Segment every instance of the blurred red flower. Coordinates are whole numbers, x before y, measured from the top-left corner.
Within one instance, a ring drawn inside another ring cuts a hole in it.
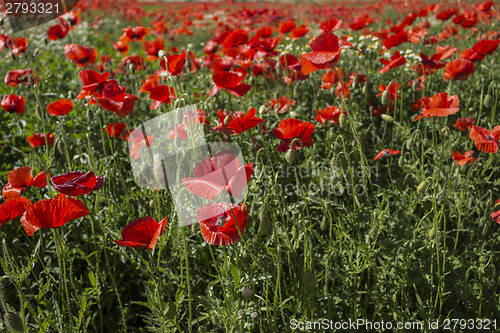
[[[464,81],[468,79],[469,75],[473,74],[475,71],[475,67],[473,62],[467,59],[460,58],[451,61],[445,65],[445,71],[443,74],[443,78],[446,82],[452,79],[456,79]]]
[[[312,135],[315,129],[315,125],[309,122],[304,122],[298,119],[283,119],[273,131],[275,137],[283,141],[276,149],[282,152],[286,152],[290,149],[291,143],[295,138],[300,140],[295,142],[292,148],[294,151],[299,150],[304,146],[311,146],[313,143]]]
[[[237,97],[241,97],[247,93],[250,90],[251,86],[241,82],[245,79],[245,75],[240,72],[230,72],[224,71],[213,74],[212,78],[214,85],[209,94],[209,96],[213,96],[223,89],[227,91],[233,95]]]
[[[8,183],[3,187],[2,194],[3,199],[5,200],[21,196],[21,193],[31,186],[42,188],[47,186],[47,175],[45,171],[40,172],[33,178],[31,174],[32,169],[29,167],[20,167],[13,170],[9,172],[8,176]]]
[[[85,67],[89,64],[93,64],[98,56],[97,50],[91,47],[85,47],[81,45],[73,44],[66,44],[64,47],[64,52],[67,58],[72,61],[76,64],[81,67]]]
[[[46,199],[27,206],[26,210],[20,220],[21,224],[28,235],[31,236],[39,229],[46,228],[58,228],[65,224],[71,220],[86,216],[89,212],[82,202],[77,199],[69,198],[62,194],[58,194],[54,199]]]
[[[253,173],[253,163],[249,163],[240,167],[240,161],[236,155],[229,153],[221,153],[205,159],[201,160],[193,170],[194,174],[197,178],[188,177],[180,179],[190,192],[202,198],[210,200],[214,199],[225,189],[229,194],[235,198],[239,197],[247,185],[250,178]]]
[[[339,120],[340,116],[342,113],[346,115],[347,115],[347,112],[343,111],[339,108],[335,106],[330,105],[323,109],[315,111],[317,115],[314,120],[316,120],[322,124],[325,125],[326,120],[327,121],[333,124],[339,124]]]
[[[374,158],[373,161],[374,161],[383,157],[385,157],[387,156],[401,154],[401,151],[388,149],[384,149],[378,153]]]
[[[14,87],[21,83],[29,84],[29,78],[31,77],[33,78],[35,83],[37,82],[34,77],[33,74],[33,70],[30,68],[26,68],[28,69],[24,69],[12,70],[8,71],[5,76],[4,81],[8,86]]]
[[[34,134],[26,138],[26,140],[32,148],[34,148],[38,146],[44,146],[47,144],[48,146],[52,146],[54,145],[55,137],[52,133],[32,133]]]
[[[18,96],[13,94],[9,94],[9,95],[4,96],[0,104],[0,105],[3,109],[9,113],[13,113],[24,114],[25,106],[25,100],[23,96]]]
[[[203,238],[205,242],[211,245],[222,246],[232,245],[241,239],[240,233],[243,234],[247,224],[247,208],[241,204],[237,205],[233,204],[229,205],[228,203],[223,202],[215,204],[210,203],[201,207],[200,208],[197,213],[197,218],[200,222],[200,227]]]
[[[500,137],[500,125],[495,127],[492,131],[486,129],[478,126],[471,126],[471,129],[469,135],[472,140],[474,140],[474,143],[478,150],[488,153],[496,153],[498,150],[498,140]]]
[[[462,166],[470,162],[472,164],[474,164],[476,160],[476,158],[474,157],[472,157],[473,151],[467,151],[463,154],[457,151],[453,151],[452,149],[453,156],[452,154],[452,159],[455,160],[455,164]]]
[[[47,112],[52,116],[56,116],[65,115],[71,111],[73,109],[74,105],[72,101],[68,99],[61,99],[50,103],[47,107]]]
[[[151,217],[147,216],[138,219],[126,225],[121,232],[122,240],[115,240],[115,243],[125,248],[126,246],[138,249],[145,248],[145,247],[149,250],[153,250],[157,243],[159,237],[163,233],[167,223],[167,217],[163,218],[159,223]]]
[[[467,131],[475,122],[476,121],[472,118],[474,117],[467,117],[465,118],[459,118],[455,124],[454,127],[460,130],[461,131]]]
[[[126,43],[134,41],[134,40],[138,42],[142,42],[144,39],[149,33],[151,28],[146,28],[142,26],[136,26],[138,27],[133,27],[123,28],[122,30],[124,33],[120,38],[119,40]]]
[[[330,32],[324,32],[316,38],[309,44],[313,52],[304,54],[301,55],[302,69],[302,73],[306,75],[319,69],[334,68],[340,59],[340,53],[343,48],[352,44],[348,43],[344,43],[339,46],[339,41],[336,35]]]
[[[86,172],[79,171],[75,171],[54,177],[51,178],[51,183],[56,190],[63,194],[71,196],[77,196],[84,195],[102,188],[104,182],[103,175],[95,176],[92,171]]]

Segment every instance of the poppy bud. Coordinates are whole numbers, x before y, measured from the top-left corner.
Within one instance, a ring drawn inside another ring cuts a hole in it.
[[[35,107],[35,114],[39,120],[43,119],[40,117],[42,117],[40,109],[39,104],[36,104]]]
[[[363,86],[362,91],[364,95],[366,95],[368,91],[368,83],[366,82]]]
[[[345,117],[346,117],[344,113],[342,113],[344,112],[340,113],[339,118],[339,125],[340,127],[344,127],[345,121]]]
[[[130,72],[135,73],[135,69],[136,69],[134,64],[132,63],[130,63],[128,67],[128,68]]]
[[[24,326],[23,321],[19,315],[12,311],[7,311],[4,318],[6,326],[16,332],[24,332]]]
[[[249,299],[253,297],[254,295],[254,293],[252,289],[246,288],[242,291],[242,297],[246,299]]]
[[[258,111],[259,113],[259,115],[261,115],[265,113],[266,107],[265,105],[261,105]]]
[[[92,111],[89,109],[87,109],[86,114],[86,118],[90,121],[92,121],[94,119],[94,115]]]
[[[159,74],[160,78],[164,79],[167,79],[169,77],[169,73],[165,71],[163,71]]]
[[[327,229],[328,225],[327,221],[326,216],[323,216],[323,217],[320,227],[322,231],[323,229],[323,231]]]
[[[310,271],[307,271],[305,274],[304,279],[304,283],[306,287],[312,287],[314,286],[316,282],[316,278],[314,274]]]
[[[473,112],[474,110],[471,106],[469,109],[469,112]]]
[[[227,125],[231,119],[231,118],[229,115],[225,117],[224,120],[224,125]]]
[[[78,155],[74,155],[73,157],[73,161],[78,163],[80,160],[80,155],[76,154]]]
[[[428,237],[432,239],[435,236],[436,232],[435,228],[431,228],[428,233]]]
[[[415,81],[412,81],[411,87],[413,91],[417,91],[417,80],[413,80]]]
[[[25,126],[26,126],[26,122],[24,120],[20,119],[16,122],[16,124],[17,126],[20,131],[23,131]]]
[[[407,150],[411,150],[413,146],[413,142],[412,139],[410,139],[406,141],[406,146]]]
[[[59,153],[63,155],[64,154],[65,144],[63,141],[58,138],[58,143],[57,141],[56,147]]]
[[[387,88],[382,94],[381,98],[381,102],[384,106],[389,104],[389,92]]]
[[[149,205],[151,207],[155,206],[154,205],[154,200],[150,200]]]
[[[238,315],[238,316],[242,317],[243,316],[246,314],[245,310],[241,309],[237,311]]]
[[[269,233],[270,227],[270,221],[266,213],[266,204],[265,204],[261,207],[261,211],[259,213],[260,224],[259,227],[259,233],[266,235]]]
[[[404,158],[402,154],[398,160],[398,164],[401,169],[404,165]]]
[[[190,225],[191,231],[192,233],[196,233],[196,224],[192,224]]]
[[[258,317],[258,313],[256,312],[252,312],[250,316],[252,319],[256,319]]]
[[[392,123],[393,121],[393,117],[387,114],[381,114],[381,118],[385,121],[389,123]]]
[[[166,52],[164,50],[160,50],[158,53],[158,57],[161,58],[165,57],[166,56]]]
[[[487,108],[491,108],[492,104],[493,106],[494,100],[492,96],[488,94],[488,95],[485,96],[484,100],[484,104]]]
[[[485,70],[488,71],[490,70],[486,65],[482,64],[481,65],[480,67]]]
[[[420,194],[426,189],[426,182],[425,180],[419,184],[417,188],[417,193]]]
[[[68,99],[72,99],[76,96],[74,96],[74,92],[71,90],[69,90],[68,93]]]

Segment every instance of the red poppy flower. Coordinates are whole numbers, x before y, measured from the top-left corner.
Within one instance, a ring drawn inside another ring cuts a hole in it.
[[[271,107],[276,112],[280,114],[282,113],[286,113],[289,109],[292,106],[296,104],[296,101],[292,99],[285,96],[280,96],[278,100],[277,100],[273,98],[265,105]]]
[[[467,59],[473,62],[477,62],[483,60],[484,58],[484,56],[474,51],[474,49],[470,48],[466,49],[464,49],[459,55],[460,59],[461,58]]]
[[[469,75],[475,72],[475,67],[473,62],[467,59],[460,58],[451,61],[445,65],[445,71],[443,74],[443,78],[446,82],[452,79],[456,79],[464,81],[468,79]]]
[[[238,198],[246,187],[253,172],[253,162],[240,167],[240,162],[236,155],[229,153],[221,153],[212,157],[203,159],[193,170],[196,178],[189,177],[180,179],[190,192],[202,198],[210,200],[214,199],[225,189],[233,198]]]
[[[33,70],[30,68],[27,69],[11,70],[6,73],[4,80],[5,84],[9,86],[14,87],[21,83],[29,84],[29,78],[34,76],[33,75]],[[36,84],[36,79],[35,82]]]
[[[474,45],[473,48],[474,51],[482,56],[490,55],[497,50],[498,47],[500,42],[499,40],[481,40]]]
[[[257,111],[255,108],[251,108],[246,115],[241,116],[232,118],[228,123],[227,126],[230,129],[234,131],[234,135],[242,133],[247,130],[248,130],[257,126],[265,120],[255,117]]]
[[[130,133],[132,134],[127,136],[127,141],[131,142],[130,149],[130,156],[135,160],[136,160],[140,157],[140,153],[139,151],[141,147],[146,146],[150,147],[152,142],[154,138],[154,134],[148,137],[147,138],[147,142],[145,142],[146,140],[142,131],[134,131]]]
[[[381,92],[375,96],[380,97],[387,89],[388,91],[388,100],[393,101],[400,97],[399,93],[398,92],[402,84],[394,82],[391,82],[388,87],[382,84],[379,85],[378,90]]]
[[[222,44],[224,48],[230,48],[245,44],[248,42],[249,38],[249,33],[244,30],[240,29],[236,29],[228,34],[224,40],[223,40]]]
[[[24,114],[25,106],[25,100],[23,96],[19,96],[12,94],[3,97],[2,101],[1,101],[0,105],[3,109],[9,113],[13,113]]]
[[[8,37],[5,42],[5,47],[12,50],[13,55],[18,55],[25,52],[28,45],[28,39],[25,37],[20,38],[16,37]]]
[[[293,139],[298,138],[299,142],[295,141],[294,145],[292,148],[294,151],[299,150],[304,146],[311,146],[314,142],[311,137],[315,129],[314,123],[307,122],[303,122],[297,119],[283,119],[278,125],[278,127],[274,128],[273,132],[276,138],[285,141],[276,147],[277,150],[283,152],[287,152],[290,148],[291,143]]]
[[[28,187],[33,186],[41,188],[47,186],[47,175],[45,171],[41,172],[34,177],[32,177],[31,173],[32,169],[29,167],[20,167],[9,172],[8,177],[8,183],[4,187],[2,191],[2,196],[4,200],[19,197],[23,191],[25,191]]]
[[[473,151],[468,151],[463,154],[459,152],[451,150],[453,154],[452,159],[456,161],[455,164],[462,166],[470,162],[472,164],[474,164],[476,160],[476,158],[474,157],[472,157]]]
[[[241,82],[245,79],[245,75],[240,72],[228,72],[227,71],[214,73],[212,77],[214,85],[209,94],[209,96],[213,96],[219,92],[220,90],[224,89],[233,95],[237,97],[241,97],[247,93],[250,90],[251,86]]]
[[[50,27],[47,31],[47,36],[49,40],[56,40],[64,38],[68,33],[70,30],[67,25],[65,25],[60,23]]]
[[[7,222],[13,220],[18,217],[23,215],[27,208],[27,207],[31,205],[31,201],[29,199],[22,197],[16,197],[18,198],[9,199],[4,202],[0,205],[0,228]]]
[[[459,118],[455,124],[454,127],[459,129],[459,130],[464,132],[468,130],[475,122],[476,121],[472,118],[474,117],[468,117],[464,118]]]
[[[101,90],[105,83],[112,82],[117,82],[114,80],[108,80],[110,73],[108,72],[103,73],[99,73],[93,70],[83,70],[78,73],[83,84],[80,92],[77,96],[77,99],[81,99],[89,97],[95,94],[100,90]]]
[[[125,33],[120,37],[120,41],[129,42],[131,42],[135,40],[138,42],[142,42],[144,39],[149,33],[151,28],[146,28],[142,26],[139,26],[135,27],[128,27],[121,30]]]
[[[419,100],[423,107],[420,115],[413,120],[415,121],[423,117],[428,118],[432,116],[437,117],[442,117],[450,115],[455,113],[459,111],[459,100],[457,95],[448,96],[447,92],[442,92],[437,94],[432,97],[425,97]]]
[[[103,83],[102,88],[100,93],[95,93],[96,99],[101,107],[109,111],[113,112],[120,117],[124,117],[131,113],[135,104],[135,102],[138,98],[134,95],[126,94],[126,89],[124,86],[118,85],[115,80],[109,80]]]
[[[76,171],[53,177],[51,180],[53,187],[58,191],[63,194],[71,196],[78,196],[87,194],[93,191],[99,190],[102,188],[104,181],[103,176],[100,175],[96,177],[92,171],[86,173],[81,171]]]
[[[278,27],[277,32],[280,33],[284,34],[289,32],[296,28],[296,25],[294,21],[293,20],[289,20],[291,21],[281,22]]]
[[[320,28],[321,30],[326,31],[334,31],[340,29],[342,25],[342,20],[339,20],[335,18],[331,18],[321,23]]]
[[[387,156],[401,154],[401,151],[388,149],[384,149],[378,153],[374,158],[373,161],[374,161],[383,157],[385,157]]]
[[[65,115],[71,111],[73,109],[74,105],[72,101],[68,99],[61,99],[50,103],[47,107],[47,112],[52,116],[56,116]]]
[[[169,104],[171,103],[174,98],[178,98],[175,95],[175,91],[173,87],[170,87],[166,85],[158,85],[158,86],[151,88],[150,96],[150,99],[154,100],[150,106],[151,111],[152,110],[156,110],[162,103]]]
[[[222,246],[232,245],[241,239],[240,231],[242,235],[247,225],[247,207],[241,204],[237,205],[233,204],[229,205],[228,203],[223,202],[215,204],[210,203],[201,207],[200,208],[197,213],[197,218],[200,222],[200,229],[205,242],[211,245]]]
[[[113,44],[113,48],[118,51],[118,52],[122,54],[126,54],[129,51],[130,47],[128,43],[124,41],[120,40],[114,43]]]
[[[455,53],[459,51],[459,48],[452,48],[451,44],[443,47],[438,45],[437,47],[436,45],[436,55],[440,55],[439,60],[444,60],[449,58]]]
[[[164,70],[157,71],[156,74],[161,76],[164,73],[168,73],[171,75],[176,76],[182,73],[183,68],[186,60],[186,52],[184,51],[180,54],[167,56],[167,64],[165,63],[165,59],[160,60],[160,65],[163,69]]]
[[[304,36],[310,31],[311,31],[311,28],[305,25],[301,25],[296,28],[292,30],[290,34],[290,38],[295,39],[297,39]]]
[[[109,124],[104,130],[110,137],[119,137],[127,126],[125,123],[111,123],[113,124]]]
[[[149,250],[153,250],[155,248],[158,239],[163,233],[167,223],[167,217],[163,218],[159,223],[151,217],[147,216],[138,219],[130,223],[123,228],[121,232],[122,240],[114,240],[118,245],[124,247],[128,246],[133,248],[140,249],[145,247]]]
[[[134,55],[136,56],[126,56],[122,59],[120,63],[120,67],[122,70],[127,67],[131,65],[133,65],[135,70],[143,70],[145,67],[145,61],[143,57],[139,55]]]
[[[153,88],[159,86],[159,76],[155,74],[150,74],[145,81],[143,79],[143,83],[141,87],[140,88],[139,92],[145,92],[150,93],[152,89]]]
[[[356,30],[360,30],[364,28],[368,25],[372,23],[374,21],[372,17],[370,15],[364,14],[355,19],[354,22],[350,23],[349,26],[351,29]]]
[[[83,203],[77,199],[69,198],[62,194],[58,194],[54,199],[45,199],[28,206],[20,220],[21,224],[28,235],[31,236],[39,229],[46,228],[58,228],[70,221],[88,215],[89,212]]]
[[[85,47],[80,45],[74,44],[66,44],[64,48],[64,52],[67,58],[72,61],[76,64],[81,67],[85,67],[89,64],[93,64],[98,56],[97,52],[94,48],[90,47]]]
[[[339,46],[339,41],[336,35],[328,31],[323,33],[317,37],[309,44],[313,52],[304,54],[301,55],[302,69],[302,73],[306,75],[319,69],[332,68],[337,64],[340,59],[340,53],[343,48],[352,44],[348,43],[344,43]]]
[[[142,44],[145,50],[148,55],[148,61],[153,61],[159,58],[158,54],[160,50],[164,50],[165,48],[163,38],[160,37],[152,41],[146,41]]]
[[[477,126],[471,126],[471,129],[469,135],[472,140],[474,140],[474,143],[478,150],[488,153],[496,153],[498,150],[498,140],[500,137],[500,125],[494,128],[491,132],[484,128]]]
[[[321,110],[317,110],[315,111],[317,115],[314,120],[316,120],[322,124],[325,125],[325,121],[327,121],[333,124],[339,124],[339,120],[340,116],[342,113],[346,115],[347,115],[347,112],[343,111],[339,108],[334,106],[327,106],[327,107]]]
[[[38,146],[44,146],[47,144],[48,146],[52,146],[54,145],[55,137],[52,133],[32,133],[34,134],[26,138],[26,141],[30,144],[31,148],[34,148]]]
[[[220,108],[217,112],[217,113],[219,120],[219,125],[213,127],[211,131],[217,131],[223,134],[230,135],[234,134],[233,130],[227,127],[227,123],[232,119],[236,117],[244,116],[244,113],[240,111],[230,112],[227,110],[223,112]],[[227,121],[226,118],[230,118]]]

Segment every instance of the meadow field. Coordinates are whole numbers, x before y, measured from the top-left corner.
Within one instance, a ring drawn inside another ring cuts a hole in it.
[[[500,93],[500,11],[492,1],[405,1],[389,0],[330,2],[164,2],[84,0],[65,4],[70,11],[61,16],[46,16],[50,3],[34,8],[35,20],[25,18],[32,7],[8,0],[0,13],[0,116],[0,286],[1,332],[492,332],[500,331],[500,179],[499,162],[500,116],[496,115]],[[50,0],[52,10],[59,4]]]

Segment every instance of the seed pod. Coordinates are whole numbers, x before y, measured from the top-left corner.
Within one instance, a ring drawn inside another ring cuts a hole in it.
[[[7,311],[4,318],[6,326],[15,331],[16,332],[24,332],[24,326],[23,321],[20,316],[16,313],[12,311]]]
[[[385,106],[389,104],[389,92],[387,88],[382,94],[381,99],[381,104]]]
[[[259,233],[266,235],[269,233],[271,223],[267,215],[266,211],[267,205],[265,204],[263,204],[259,213],[259,217],[258,215],[260,222],[259,229]]]
[[[417,188],[417,193],[420,194],[425,191],[426,187],[426,182],[425,180],[419,184]]]
[[[246,314],[245,310],[241,309],[237,311],[238,315],[238,316],[242,317],[243,316]]]
[[[387,114],[381,114],[381,118],[385,121],[389,123],[392,123],[393,121],[393,117]]]
[[[488,94],[488,95],[485,96],[484,100],[484,104],[487,108],[491,108],[492,104],[493,106],[494,100],[492,96]]]
[[[341,114],[340,112],[339,119],[339,125],[340,127],[344,127],[345,123],[345,121],[346,115],[342,112]]]
[[[246,299],[249,299],[253,297],[254,296],[254,292],[253,290],[249,288],[245,288],[242,292],[242,297]]]
[[[404,158],[402,154],[398,160],[398,164],[401,169],[404,165]]]

